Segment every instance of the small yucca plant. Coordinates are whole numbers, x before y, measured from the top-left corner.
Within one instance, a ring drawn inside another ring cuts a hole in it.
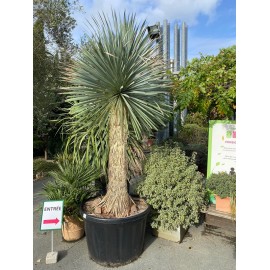
[[[48,173],[54,179],[45,185],[44,185],[42,194],[49,200],[64,200],[64,205],[63,214],[67,216],[71,216],[76,218],[80,218],[80,206],[82,202],[96,195],[99,189],[95,184],[95,180],[97,180],[100,176],[100,170],[96,169],[97,168],[91,166],[81,159],[81,161],[69,159],[63,159],[58,162],[58,168]]]

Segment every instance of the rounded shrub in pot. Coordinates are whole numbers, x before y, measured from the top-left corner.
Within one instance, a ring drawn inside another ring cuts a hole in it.
[[[181,242],[185,232],[191,224],[199,223],[200,211],[205,204],[205,190],[203,184],[203,175],[197,169],[195,162],[195,154],[190,158],[177,146],[164,145],[155,147],[146,161],[144,169],[145,178],[138,187],[138,193],[145,198],[148,204],[152,206],[151,227],[160,230],[165,230],[169,232],[180,231],[180,236],[175,238],[177,242]],[[154,230],[155,234],[160,233]]]
[[[231,213],[235,218],[236,206],[236,173],[235,173],[233,168],[232,168],[230,173],[224,172],[212,173],[208,178],[206,182],[206,187],[210,190],[215,194],[216,202],[216,210],[224,212]]]

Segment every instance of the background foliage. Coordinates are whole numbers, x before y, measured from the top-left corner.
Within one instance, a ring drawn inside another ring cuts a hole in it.
[[[177,102],[177,106],[175,109],[180,111],[187,107],[188,112],[200,112],[209,120],[220,119],[230,119],[235,116],[236,110],[236,46],[231,46],[231,47],[220,49],[218,56],[202,56],[199,58],[195,58],[190,62],[188,64],[186,68],[182,68],[177,76],[170,74],[174,85],[172,92],[174,98]]]
[[[60,0],[34,0],[33,11],[33,103],[33,140],[34,156],[43,154],[46,160],[49,154],[54,154],[61,149],[61,138],[56,132],[59,127],[53,120],[57,119],[62,107],[65,107],[64,101],[58,93],[61,86],[66,85],[61,78],[64,76],[67,65],[71,63],[72,57],[76,52],[77,47],[72,38],[72,31],[76,25],[76,21],[72,16],[72,12],[76,9],[80,9],[78,1]]]
[[[198,170],[205,175],[207,171],[207,165],[208,143],[208,124],[206,118],[203,114],[199,112],[194,113],[190,112],[187,116],[184,123],[180,128],[175,139],[174,140],[179,142],[179,145],[183,151],[184,150],[187,156],[191,157],[193,152],[197,153],[196,154],[195,162],[198,167]]]

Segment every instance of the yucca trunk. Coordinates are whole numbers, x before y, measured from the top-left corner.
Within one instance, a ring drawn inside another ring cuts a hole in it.
[[[107,188],[107,192],[100,204],[103,208],[103,212],[112,214],[116,217],[125,217],[129,215],[131,204],[131,199],[128,193],[127,180],[127,172],[128,168],[127,159],[127,143],[128,131],[127,126],[121,118],[119,114],[114,111],[111,116],[110,120],[109,131],[109,150],[108,173],[108,178],[109,180]]]

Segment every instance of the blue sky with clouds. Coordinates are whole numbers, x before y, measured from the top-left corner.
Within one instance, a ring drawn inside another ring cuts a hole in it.
[[[78,24],[74,31],[74,36],[75,40],[79,41],[84,32],[86,20],[91,18],[91,16],[96,16],[99,12],[103,11],[109,15],[112,8],[120,12],[126,11],[136,13],[138,20],[141,21],[146,20],[148,25],[152,25],[159,21],[162,25],[166,18],[171,26],[171,58],[173,58],[173,32],[174,24],[177,23],[181,26],[182,21],[186,23],[188,27],[188,61],[195,57],[199,57],[200,53],[210,55],[217,55],[220,49],[236,44],[236,0],[79,0],[84,9],[84,13],[78,13],[74,14]]]

